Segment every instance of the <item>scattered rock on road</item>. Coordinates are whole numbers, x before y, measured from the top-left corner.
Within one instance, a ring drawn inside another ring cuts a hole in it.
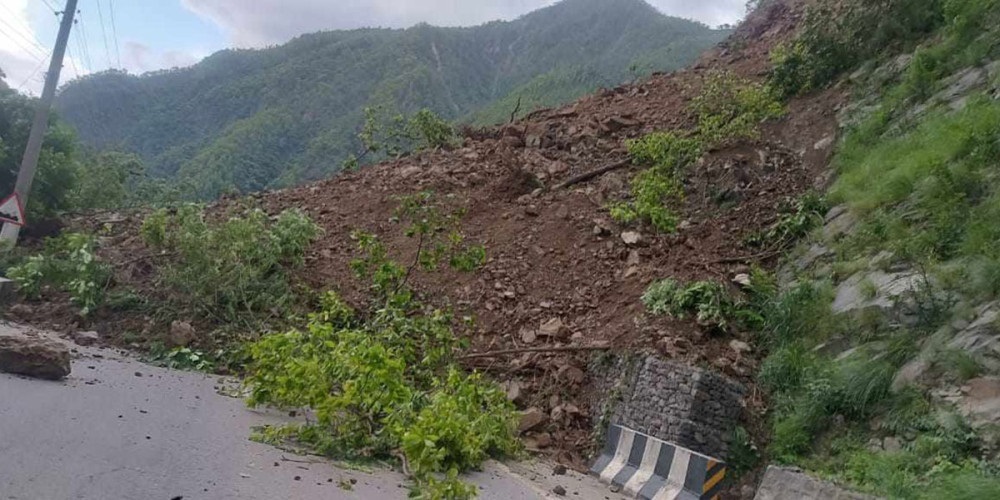
[[[49,380],[60,380],[71,373],[70,354],[66,346],[53,340],[38,336],[31,336],[17,332],[0,333],[0,371]]]
[[[95,331],[78,331],[73,334],[73,341],[77,344],[81,346],[90,346],[96,344],[99,340],[99,334]]]

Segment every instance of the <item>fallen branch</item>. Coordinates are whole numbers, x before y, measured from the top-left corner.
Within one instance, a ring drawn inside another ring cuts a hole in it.
[[[596,351],[609,350],[611,346],[605,345],[592,345],[588,346],[573,346],[551,347],[527,348],[513,349],[487,352],[483,353],[470,354],[458,357],[459,360],[464,360],[495,357],[507,355],[529,353],[544,353],[567,352]]]
[[[719,259],[709,262],[709,264],[747,263],[748,262],[761,260],[781,255],[784,251],[779,249],[748,256],[725,258]]]
[[[631,159],[625,159],[576,176],[554,186],[551,190],[557,190],[564,189],[575,184],[581,183],[602,175],[608,172],[629,166],[631,163]]]

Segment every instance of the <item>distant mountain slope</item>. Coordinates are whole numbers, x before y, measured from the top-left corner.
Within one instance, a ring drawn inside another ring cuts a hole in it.
[[[77,129],[83,141],[98,148],[113,147],[139,152],[154,175],[192,180],[204,198],[229,190],[252,191],[327,175],[337,170],[346,156],[361,149],[356,137],[366,106],[379,105],[409,113],[425,106],[448,118],[485,123],[507,117],[520,96],[525,110],[570,100],[600,86],[620,83],[637,70],[674,70],[688,63],[701,51],[721,40],[727,33],[690,21],[664,16],[641,0],[567,0],[508,22],[494,22],[471,28],[440,28],[422,25],[403,30],[373,29],[325,32],[301,36],[282,46],[259,50],[227,50],[214,54],[193,67],[134,76],[115,71],[94,75],[67,84],[58,96],[57,109]]]

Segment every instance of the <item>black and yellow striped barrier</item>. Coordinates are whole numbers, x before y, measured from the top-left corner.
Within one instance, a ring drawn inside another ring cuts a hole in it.
[[[720,461],[618,425],[612,425],[609,429],[604,449],[591,470],[605,482],[620,486],[625,493],[644,500],[718,500],[727,466]]]

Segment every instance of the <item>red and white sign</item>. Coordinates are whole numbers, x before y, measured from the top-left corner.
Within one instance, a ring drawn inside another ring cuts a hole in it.
[[[0,222],[8,223],[19,226],[25,226],[25,221],[24,208],[17,193],[15,192],[0,202]]]

